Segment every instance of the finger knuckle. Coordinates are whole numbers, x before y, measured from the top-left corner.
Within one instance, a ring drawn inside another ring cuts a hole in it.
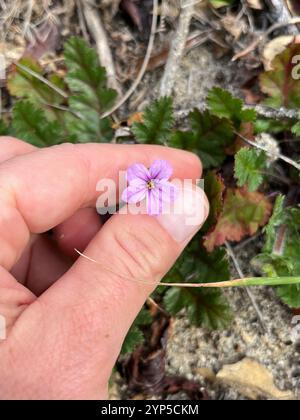
[[[146,280],[155,280],[161,276],[163,272],[164,261],[167,250],[167,244],[162,238],[154,233],[150,226],[145,226],[143,227],[139,227],[138,232],[136,229],[126,228],[114,235],[114,239],[119,250],[119,254],[123,267],[127,275],[134,278],[138,278]]]

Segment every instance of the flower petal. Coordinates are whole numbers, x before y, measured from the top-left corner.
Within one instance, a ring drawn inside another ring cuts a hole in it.
[[[147,182],[150,178],[150,175],[148,169],[142,164],[141,164],[137,163],[139,164],[134,164],[130,166],[127,170],[127,180],[130,184],[134,179],[140,179]]]
[[[147,181],[144,180],[139,178],[135,178],[133,179],[129,182],[129,186],[139,189],[147,188]]]
[[[124,202],[131,203],[137,203],[143,200],[146,196],[147,191],[148,191],[146,187],[141,189],[142,188],[138,188],[130,186],[123,191],[122,195],[122,199]]]
[[[168,180],[171,176],[173,172],[173,170],[171,166],[168,161],[164,160],[155,160],[149,169],[149,172],[151,179],[157,179],[159,180],[164,179]]]
[[[174,202],[178,196],[179,192],[179,191],[178,187],[170,182],[165,180],[161,180],[157,185],[157,188],[159,191],[160,200],[164,202]]]
[[[148,190],[147,197],[147,213],[150,215],[158,215],[162,213],[162,200],[161,202],[159,191],[156,189],[152,190]]]

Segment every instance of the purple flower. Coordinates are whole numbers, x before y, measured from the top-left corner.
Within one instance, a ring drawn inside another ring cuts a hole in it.
[[[127,171],[127,180],[129,185],[124,191],[122,195],[122,200],[128,203],[137,203],[145,199],[147,203],[147,213],[150,215],[160,215],[163,211],[163,203],[169,202],[169,203],[175,200],[179,189],[169,181],[173,171],[171,165],[165,160],[155,160],[148,170],[143,164],[134,164],[129,167]]]

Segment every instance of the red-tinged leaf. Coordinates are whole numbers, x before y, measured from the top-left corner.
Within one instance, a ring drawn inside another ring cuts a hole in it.
[[[300,308],[296,309],[294,309],[293,312],[295,315],[300,315]]]
[[[260,85],[262,91],[270,97],[264,102],[270,106],[277,107],[284,106],[290,108],[298,108],[300,105],[300,82],[298,65],[299,67],[299,61],[295,60],[295,57],[300,55],[300,43],[293,42],[281,53],[276,56],[272,62],[272,70],[264,72],[260,76]]]
[[[272,205],[263,194],[256,192],[251,193],[244,189],[228,189],[225,197],[223,210],[219,217],[215,227],[205,237],[204,245],[209,252],[213,251],[215,247],[219,246],[225,243],[226,240],[239,242],[244,237],[250,235],[250,236],[256,233],[259,227],[264,226],[267,222],[271,213]]]

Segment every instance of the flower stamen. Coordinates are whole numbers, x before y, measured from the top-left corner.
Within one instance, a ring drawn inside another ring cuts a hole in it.
[[[155,184],[153,180],[151,180],[147,182],[147,187],[150,191],[151,190],[155,188]]]

